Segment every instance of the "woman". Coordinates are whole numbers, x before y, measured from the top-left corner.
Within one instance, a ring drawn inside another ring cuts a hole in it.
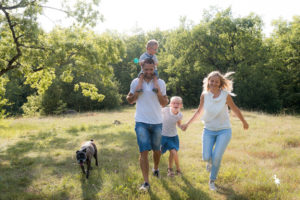
[[[232,93],[232,81],[228,78],[233,72],[228,73],[224,75],[217,71],[212,71],[203,81],[203,93],[201,94],[199,107],[193,116],[186,124],[182,125],[182,129],[185,130],[204,110],[202,120],[204,123],[203,138],[203,160],[207,162],[207,166],[206,168],[210,173],[210,177],[209,186],[211,190],[216,190],[215,181],[217,177],[220,166],[221,161],[225,150],[231,138],[231,126],[229,118],[228,105],[230,108],[243,123],[243,127],[246,131],[249,126],[239,109],[234,103],[231,97]]]

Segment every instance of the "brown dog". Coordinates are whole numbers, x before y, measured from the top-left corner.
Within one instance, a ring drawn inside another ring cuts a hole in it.
[[[80,150],[76,151],[76,158],[78,163],[79,163],[83,173],[86,174],[86,178],[90,177],[89,176],[89,170],[91,170],[91,163],[92,157],[94,157],[96,161],[96,166],[98,166],[97,149],[96,145],[94,144],[93,140],[85,142],[83,145],[82,145]],[[84,165],[85,162],[87,165],[87,172],[85,172]]]

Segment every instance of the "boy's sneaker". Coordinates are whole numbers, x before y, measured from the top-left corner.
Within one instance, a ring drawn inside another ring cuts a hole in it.
[[[209,186],[210,190],[214,191],[218,189],[216,187],[214,181],[210,180],[209,182]]]
[[[154,168],[153,170],[153,176],[157,176],[155,177],[159,178],[159,169],[155,170]]]
[[[146,182],[144,182],[139,189],[141,191],[148,191],[150,188],[150,184]]]
[[[181,171],[182,170],[176,170],[176,175],[181,176],[183,175]]]
[[[207,172],[211,172],[212,165],[209,161],[206,166],[206,168]]]
[[[174,176],[174,173],[172,168],[168,168],[167,171],[167,176],[172,177]]]

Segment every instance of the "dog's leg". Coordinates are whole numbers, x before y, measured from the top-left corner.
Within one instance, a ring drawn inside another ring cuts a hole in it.
[[[81,168],[83,173],[85,174],[85,172],[84,165],[80,165]]]
[[[89,173],[91,165],[91,162],[88,158],[86,162],[87,162],[87,170],[86,177],[88,180],[89,174]]]
[[[98,161],[97,154],[97,150],[95,150],[94,159],[95,157],[96,162],[96,166],[98,166]]]
[[[93,142],[92,144],[93,146],[95,151],[94,156],[94,157],[96,161],[96,166],[98,166],[98,162],[97,153],[97,148],[95,144]]]

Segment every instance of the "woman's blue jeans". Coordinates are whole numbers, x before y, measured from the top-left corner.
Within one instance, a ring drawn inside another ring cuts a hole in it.
[[[225,129],[217,131],[212,131],[204,128],[203,132],[203,136],[202,140],[203,148],[202,150],[203,154],[203,160],[209,162],[211,162],[212,166],[210,176],[210,180],[216,180],[220,166],[223,154],[224,154],[226,148],[229,143],[230,139],[231,139],[232,131],[231,129]]]

